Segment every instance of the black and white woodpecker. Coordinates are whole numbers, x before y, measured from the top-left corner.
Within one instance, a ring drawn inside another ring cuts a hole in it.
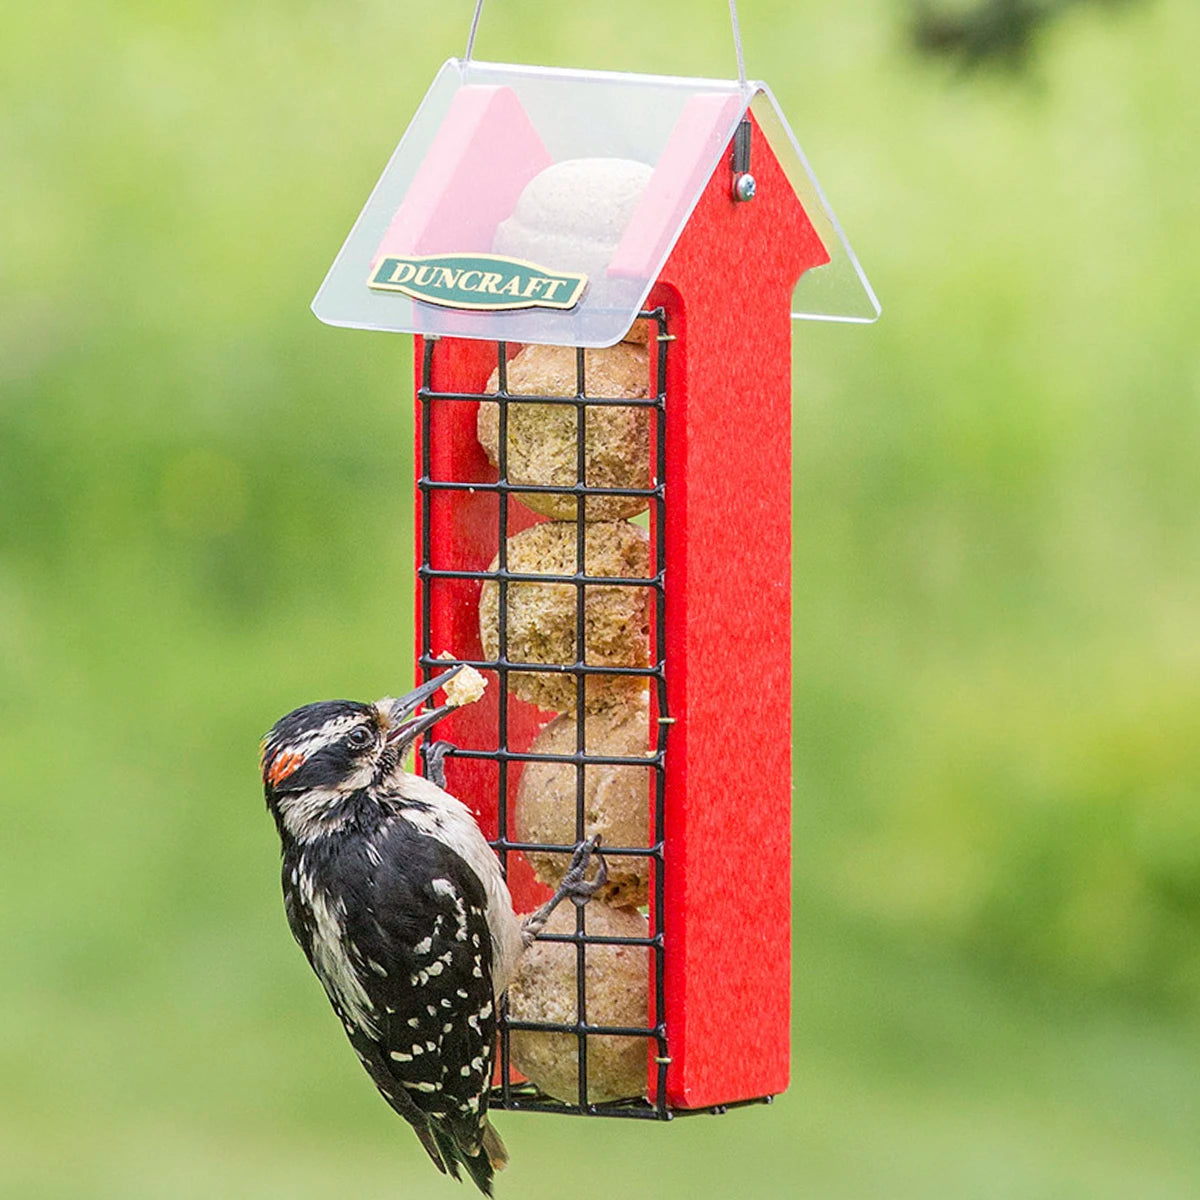
[[[402,697],[369,704],[337,700],[306,705],[281,718],[263,741],[261,763],[266,801],[282,840],[282,881],[288,924],[324,988],[362,1064],[389,1105],[408,1121],[438,1169],[460,1179],[460,1164],[484,1193],[491,1196],[492,1175],[508,1161],[504,1145],[487,1118],[498,1005],[524,949],[536,938],[554,906],[566,897],[583,904],[603,882],[604,863],[591,883],[585,879],[593,843],[581,844],[557,894],[532,915],[517,917],[496,857],[467,807],[429,779],[404,771],[402,763],[414,740],[450,711],[450,705],[416,713],[461,668],[455,667]]]

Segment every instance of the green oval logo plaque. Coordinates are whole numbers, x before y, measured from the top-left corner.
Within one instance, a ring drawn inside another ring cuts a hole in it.
[[[553,272],[523,260],[488,254],[448,254],[431,256],[385,256],[370,275],[367,286],[373,290],[400,292],[416,300],[449,308],[489,311],[532,308],[571,309],[579,302],[587,283],[587,275]]]

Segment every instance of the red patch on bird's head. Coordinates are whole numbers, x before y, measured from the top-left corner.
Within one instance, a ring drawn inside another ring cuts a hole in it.
[[[276,756],[265,773],[265,778],[270,785],[276,786],[296,771],[305,762],[305,755],[293,752],[282,752]]]

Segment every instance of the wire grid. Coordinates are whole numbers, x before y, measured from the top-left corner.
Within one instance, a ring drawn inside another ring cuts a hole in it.
[[[437,392],[431,386],[435,338],[425,342],[421,383],[422,458],[419,485],[422,495],[420,582],[422,590],[421,666],[425,680],[457,661],[497,673],[499,692],[498,738],[495,751],[453,748],[449,756],[490,760],[498,764],[497,839],[491,843],[506,870],[510,851],[573,852],[584,839],[585,769],[588,765],[632,766],[651,770],[653,781],[651,846],[602,848],[605,855],[647,858],[653,877],[650,937],[628,938],[588,934],[586,908],[576,908],[576,928],[573,934],[542,934],[539,940],[576,946],[576,1021],[560,1024],[512,1019],[504,1003],[499,1016],[501,1083],[492,1090],[491,1106],[514,1110],[667,1120],[676,1115],[666,1104],[666,1073],[670,1061],[665,1027],[663,901],[665,757],[670,724],[666,685],[665,636],[665,518],[667,349],[671,340],[663,308],[640,312],[656,335],[648,341],[655,356],[656,394],[643,398],[606,398],[587,395],[585,351],[576,349],[576,390],[573,396],[525,396],[508,391],[507,343],[497,343],[498,387],[495,393]],[[573,486],[516,484],[508,480],[508,405],[514,403],[559,404],[575,407],[577,446],[576,481]],[[655,691],[657,730],[653,752],[641,757],[593,754],[586,750],[585,691],[588,676],[603,674],[647,677]],[[576,588],[576,662],[569,664],[521,663],[508,658],[507,590],[512,581],[569,584]],[[588,408],[603,405],[650,408],[654,411],[654,477],[650,489],[595,487],[586,484],[586,433]],[[643,668],[609,667],[586,663],[585,588],[599,585],[648,587],[654,595],[653,665]],[[572,495],[576,498],[576,573],[569,575],[515,573],[507,565],[507,536],[510,496],[542,492]],[[508,711],[509,674],[518,671],[573,674],[576,687],[576,749],[572,755],[555,755],[513,751],[509,746]],[[562,845],[523,842],[510,837],[508,762],[572,763],[576,772],[576,844]],[[432,479],[430,466],[431,409],[437,402],[477,402],[483,398],[498,405],[498,477],[494,484]],[[498,626],[499,657],[492,660],[433,658],[429,618],[433,585],[437,579],[495,580],[499,589]],[[498,499],[498,559],[493,572],[433,568],[428,499],[437,491],[496,492]],[[645,578],[587,575],[585,553],[588,497],[645,496],[652,509],[653,576]],[[590,945],[646,946],[653,962],[652,1012],[646,1026],[605,1026],[587,1020],[586,956]],[[655,1041],[656,1098],[597,1103],[590,1101],[587,1064],[589,1039],[603,1036],[641,1037]],[[578,1093],[574,1104],[548,1097],[531,1084],[511,1083],[511,1030],[572,1034],[578,1039]]]

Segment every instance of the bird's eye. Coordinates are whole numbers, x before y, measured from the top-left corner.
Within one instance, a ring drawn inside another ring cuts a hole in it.
[[[369,729],[363,726],[359,726],[351,730],[347,736],[347,740],[352,747],[356,749],[362,749],[369,745],[374,740]]]

